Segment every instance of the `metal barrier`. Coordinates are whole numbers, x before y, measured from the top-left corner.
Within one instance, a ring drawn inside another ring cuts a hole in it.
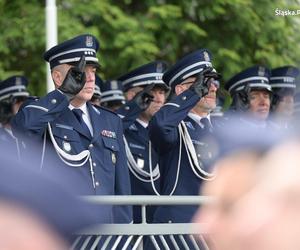
[[[93,227],[77,233],[77,237],[73,244],[71,249],[78,249],[82,250],[87,249],[113,249],[122,249],[143,250],[143,242],[147,241],[147,249],[174,249],[178,250],[185,249],[189,250],[193,249],[200,250],[204,249],[209,250],[208,246],[203,236],[205,225],[193,223],[160,223],[150,224],[146,222],[146,207],[152,205],[199,205],[212,202],[214,198],[203,196],[86,196],[82,198],[93,203],[105,205],[105,204],[118,205],[137,205],[141,206],[142,223],[136,224],[106,224]]]

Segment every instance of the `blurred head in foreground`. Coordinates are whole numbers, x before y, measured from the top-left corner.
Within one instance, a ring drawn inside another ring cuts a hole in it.
[[[245,128],[247,127],[238,128],[239,124],[236,124],[234,128],[232,124],[226,124],[230,127],[225,127],[216,132],[217,140],[219,144],[220,152],[219,156],[214,165],[216,173],[216,178],[204,184],[200,194],[214,197],[214,202],[201,206],[193,221],[199,223],[204,223],[204,231],[208,233],[207,239],[211,249],[220,249],[224,250],[245,249],[243,241],[239,241],[236,223],[240,220],[240,216],[248,217],[252,213],[256,213],[255,208],[260,204],[253,204],[252,209],[241,214],[236,205],[251,191],[256,184],[257,180],[257,175],[262,161],[272,147],[284,139],[284,135],[263,132],[256,128]],[[233,121],[233,124],[237,122]]]
[[[20,165],[10,159],[6,161],[5,157],[1,157],[0,194],[0,249],[15,250],[19,249],[26,250],[46,250],[69,249],[72,234],[93,224],[94,220],[90,213],[90,206],[77,198],[63,188],[60,184],[49,177]]]

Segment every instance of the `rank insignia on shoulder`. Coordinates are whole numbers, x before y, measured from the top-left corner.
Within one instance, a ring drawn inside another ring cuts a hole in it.
[[[69,142],[63,141],[62,143],[64,151],[69,152],[71,151],[71,146]]]
[[[104,130],[102,130],[101,135],[107,137],[111,138],[116,139],[116,133],[112,131]]]

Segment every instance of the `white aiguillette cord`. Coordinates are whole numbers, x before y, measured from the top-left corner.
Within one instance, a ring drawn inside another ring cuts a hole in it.
[[[187,153],[190,165],[195,175],[199,178],[205,180],[210,180],[214,179],[215,175],[215,173],[209,173],[202,169],[199,165],[198,159],[196,153],[195,148],[193,144],[184,121],[181,121],[180,125],[179,123],[179,130],[184,142],[184,143]]]
[[[141,181],[146,182],[156,181],[160,176],[159,168],[158,163],[156,166],[154,170],[149,172],[149,173],[139,167],[132,154],[125,136],[123,136],[124,143],[125,145],[125,149],[127,157],[128,162],[128,166],[130,170],[135,176],[135,177]],[[151,151],[149,154],[149,166],[151,161],[151,165],[152,167],[151,157]]]
[[[175,183],[171,191],[171,192],[167,195],[172,196],[177,187],[180,169],[181,165],[182,151],[182,142],[183,140],[186,149],[189,161],[191,168],[197,177],[204,180],[213,180],[216,174],[212,174],[205,171],[199,166],[199,163],[197,158],[195,149],[185,124],[182,120],[178,127],[179,133],[179,151],[177,167]],[[160,194],[156,189],[154,185],[153,184],[153,188],[155,192],[159,197],[161,195]],[[152,165],[150,160],[149,164],[150,172],[152,171]],[[151,150],[151,141],[149,141],[149,150]],[[197,171],[198,170],[202,175],[198,174]],[[196,169],[195,170],[194,163],[196,167]]]
[[[56,152],[62,161],[67,165],[73,167],[79,167],[83,166],[89,159],[90,169],[90,171],[93,183],[93,187],[95,188],[95,182],[94,171],[92,163],[91,154],[89,150],[84,150],[78,154],[74,155],[69,154],[59,147],[53,135],[52,129],[50,124],[48,121],[48,127],[50,138]],[[44,135],[43,146],[42,156],[41,159],[40,169],[42,169],[44,160],[46,141],[46,131]],[[83,161],[80,163],[72,163],[75,161]],[[68,161],[73,161],[71,162]]]

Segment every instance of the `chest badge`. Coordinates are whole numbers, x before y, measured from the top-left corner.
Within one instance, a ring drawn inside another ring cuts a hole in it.
[[[140,158],[137,158],[137,166],[141,169],[145,168],[144,167],[144,159]]]
[[[113,151],[111,155],[112,163],[115,164],[116,164],[116,155]]]
[[[63,141],[62,143],[64,151],[69,152],[71,151],[71,146],[69,142]]]

